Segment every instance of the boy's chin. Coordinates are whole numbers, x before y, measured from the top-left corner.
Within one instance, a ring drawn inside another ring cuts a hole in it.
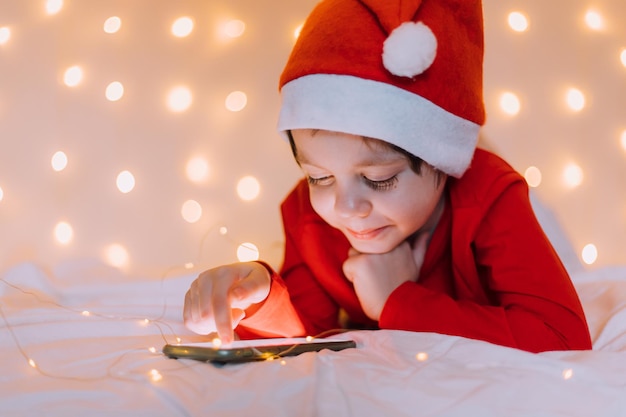
[[[383,254],[391,251],[397,246],[392,243],[386,242],[367,242],[357,241],[351,240],[350,242],[353,249],[354,249],[360,253],[367,254]]]

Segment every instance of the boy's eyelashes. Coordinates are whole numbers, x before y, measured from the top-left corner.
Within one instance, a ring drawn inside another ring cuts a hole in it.
[[[366,177],[362,175],[361,178],[362,180],[367,186],[376,191],[384,191],[392,189],[396,186],[398,179],[397,174],[389,178],[382,180],[373,180]],[[332,176],[316,177],[312,177],[308,175],[306,177],[309,185],[314,186],[323,186],[332,184],[333,178]]]

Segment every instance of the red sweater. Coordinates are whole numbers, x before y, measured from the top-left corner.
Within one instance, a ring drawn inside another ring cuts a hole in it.
[[[550,350],[591,349],[590,336],[580,301],[566,271],[535,217],[529,201],[527,184],[522,177],[500,158],[484,150],[477,150],[470,168],[461,179],[449,178],[446,187],[446,208],[429,244],[417,283],[407,282],[398,287],[387,300],[378,323],[374,323],[364,314],[352,285],[343,275],[342,268],[350,246],[343,234],[323,221],[311,208],[306,181],[300,182],[281,205],[286,238],[285,259],[279,275],[273,271],[270,296],[255,314],[243,320],[237,330],[243,338],[257,337],[314,335],[339,326],[339,310],[343,309],[353,322],[390,329],[440,333],[477,339],[534,352]]]

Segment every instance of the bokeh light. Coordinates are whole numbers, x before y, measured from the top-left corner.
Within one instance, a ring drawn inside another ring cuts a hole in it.
[[[6,27],[0,27],[0,45],[6,44],[9,40],[11,36],[11,32],[10,28]]]
[[[181,17],[177,19],[172,23],[171,31],[173,35],[180,38],[189,36],[193,30],[194,25],[193,19],[189,17]]]
[[[209,164],[205,158],[200,156],[197,156],[190,159],[189,160],[186,165],[186,175],[188,179],[192,182],[197,183],[204,183],[209,177],[210,169]]]
[[[623,48],[620,54],[620,60],[623,66],[626,67],[626,48]]]
[[[110,101],[118,101],[123,97],[124,93],[124,87],[122,83],[117,81],[114,81],[107,86],[105,93],[105,97]]]
[[[593,244],[586,244],[582,251],[582,259],[585,264],[590,265],[594,264],[597,260],[598,256],[598,252],[596,246]]]
[[[565,185],[569,188],[574,188],[579,186],[583,182],[584,174],[582,168],[578,165],[574,163],[570,163],[564,168],[563,173],[563,178]]]
[[[507,114],[512,116],[516,115],[520,112],[521,106],[520,100],[517,95],[511,92],[506,92],[501,95],[500,100],[500,106],[503,111]]]
[[[106,20],[103,28],[105,33],[112,34],[116,33],[120,30],[121,26],[122,23],[120,18],[116,16],[112,16],[107,19]]]
[[[235,91],[230,93],[227,97],[225,101],[225,105],[227,109],[233,112],[238,112],[245,108],[247,104],[247,98],[246,94],[240,91]]]
[[[4,196],[4,192],[1,186],[0,189],[0,203],[3,200]]]
[[[187,87],[183,86],[179,86],[174,88],[170,90],[167,100],[167,105],[170,110],[177,113],[183,112],[188,109],[191,105],[193,100],[191,91]]]
[[[63,0],[47,0],[46,2],[46,6],[45,6],[47,14],[52,15],[57,14],[62,9],[63,5]]]
[[[244,262],[255,261],[259,259],[259,251],[256,245],[246,242],[239,245],[237,249],[237,258],[240,262]]]
[[[536,167],[534,166],[529,166],[525,171],[524,176],[529,186],[534,188],[539,186],[541,184],[542,180],[542,174],[540,170]]]
[[[626,151],[626,130],[624,130],[621,135],[621,139],[620,140],[622,148]]]
[[[587,26],[591,29],[597,31],[604,29],[605,25],[604,24],[604,20],[602,16],[598,11],[594,10],[588,10],[585,15],[584,19]]]
[[[260,183],[255,177],[251,176],[245,176],[238,181],[237,188],[237,193],[242,200],[246,201],[250,201],[256,199],[260,193]]]
[[[190,223],[195,223],[201,219],[202,215],[202,207],[197,201],[193,200],[188,200],[184,202],[184,203],[181,209],[181,214],[184,220]]]
[[[69,87],[74,87],[80,84],[83,78],[83,69],[79,66],[74,66],[67,68],[64,74],[64,84]]]
[[[64,221],[60,221],[62,222],[57,223],[54,229],[54,234],[55,240],[59,243],[63,245],[67,245],[72,241],[74,232],[72,226],[68,223]]]
[[[303,23],[299,25],[298,25],[294,31],[294,38],[297,39],[298,39],[303,28],[304,24]]]
[[[586,99],[584,93],[580,90],[575,88],[571,88],[567,91],[566,98],[566,103],[570,109],[576,112],[580,111],[584,108],[586,103]]]
[[[116,180],[116,184],[119,191],[123,193],[128,193],[134,189],[135,185],[135,179],[132,173],[126,170],[119,173]]]
[[[63,152],[62,151],[58,151],[52,156],[51,161],[51,165],[54,171],[55,171],[59,172],[63,170],[67,167],[68,161],[67,155]]]
[[[508,23],[512,30],[519,32],[523,32],[527,31],[529,26],[529,22],[527,16],[521,12],[515,11],[517,12],[511,12],[508,16]]]
[[[233,19],[225,23],[222,28],[224,35],[230,38],[236,38],[241,36],[244,34],[246,27],[245,23],[242,21],[237,19]]]
[[[128,266],[130,257],[128,252],[126,248],[122,245],[118,243],[115,243],[110,245],[105,249],[104,256],[106,263],[114,267],[118,268],[122,268]]]

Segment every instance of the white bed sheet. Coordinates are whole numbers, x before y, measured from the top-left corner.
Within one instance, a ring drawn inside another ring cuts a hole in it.
[[[626,416],[626,266],[574,272],[573,277],[587,314],[594,344],[594,351],[532,354],[483,342],[437,334],[394,331],[358,331],[340,335],[357,340],[358,348],[336,352],[324,351],[278,360],[221,367],[189,360],[166,359],[159,350],[166,343],[203,341],[185,329],[181,320],[183,295],[194,276],[184,275],[146,280],[125,278],[116,271],[90,262],[73,262],[49,272],[32,264],[22,264],[4,273],[0,285],[0,304],[4,318],[0,317],[0,416],[333,416]],[[427,360],[417,360],[419,352],[427,355]]]

